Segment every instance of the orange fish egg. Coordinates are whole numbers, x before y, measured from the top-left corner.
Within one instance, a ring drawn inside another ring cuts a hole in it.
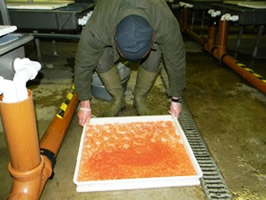
[[[192,176],[196,174],[195,170],[183,145],[178,134],[177,135],[175,127],[171,121],[158,121],[154,122],[141,122],[119,123],[112,123],[101,125],[91,125],[87,128],[83,147],[79,171],[78,178],[79,181],[107,180],[119,179],[142,178],[159,177],[182,176]]]

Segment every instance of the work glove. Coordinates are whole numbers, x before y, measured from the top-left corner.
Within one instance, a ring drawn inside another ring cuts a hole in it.
[[[179,118],[182,112],[182,104],[180,103],[175,102],[171,102],[170,107],[169,113],[174,116],[178,118]]]
[[[90,101],[88,100],[84,101],[82,101],[81,100],[79,109],[78,113],[79,123],[80,126],[84,126],[90,119],[92,116],[92,112],[90,106]]]

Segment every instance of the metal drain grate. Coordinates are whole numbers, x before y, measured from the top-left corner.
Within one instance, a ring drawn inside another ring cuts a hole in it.
[[[209,200],[232,200],[232,195],[229,189],[226,184],[224,179],[217,165],[212,157],[209,152],[208,149],[199,132],[187,106],[184,103],[183,108],[183,112],[179,120],[180,124],[181,125],[188,140],[196,158],[200,166],[203,173],[203,176],[201,180],[201,184],[203,187],[205,193]]]

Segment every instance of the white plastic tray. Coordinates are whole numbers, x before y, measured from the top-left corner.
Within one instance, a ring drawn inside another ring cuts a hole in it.
[[[76,184],[77,188],[76,187],[77,192],[85,192],[102,191],[121,190],[138,189],[151,188],[181,186],[191,186],[200,184],[200,180],[199,180],[202,176],[202,172],[199,166],[191,148],[181,127],[178,121],[173,117],[169,115],[161,115],[159,116],[150,116],[124,117],[96,118],[92,118],[89,123],[84,127],[79,148],[73,181]],[[78,177],[83,146],[85,136],[86,132],[86,126],[95,124],[118,123],[141,122],[145,122],[160,121],[173,121],[177,129],[176,133],[179,134],[182,141],[192,164],[195,170],[196,175],[190,176],[180,176],[166,177],[144,178],[124,179],[110,180],[88,181],[78,181]]]

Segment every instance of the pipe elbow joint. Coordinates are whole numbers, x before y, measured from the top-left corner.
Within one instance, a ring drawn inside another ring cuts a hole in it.
[[[216,58],[217,58],[217,47],[215,46],[211,48],[210,47],[209,52],[211,55],[212,56]]]
[[[209,47],[208,42],[205,42],[203,46],[203,48],[205,51],[209,51]]]
[[[219,60],[219,61],[223,61],[222,60],[225,54],[226,55],[227,55],[225,50],[221,48],[219,48],[219,46],[214,50],[213,55],[213,56]]]
[[[13,178],[13,182],[12,189],[9,196],[8,200],[15,200],[19,199],[26,200],[35,200],[39,199],[41,189],[42,181],[43,176],[42,175],[45,164],[43,158],[39,165],[31,170],[27,171],[19,171],[15,169],[11,166],[11,162],[10,164],[9,162],[8,169],[10,173]]]

